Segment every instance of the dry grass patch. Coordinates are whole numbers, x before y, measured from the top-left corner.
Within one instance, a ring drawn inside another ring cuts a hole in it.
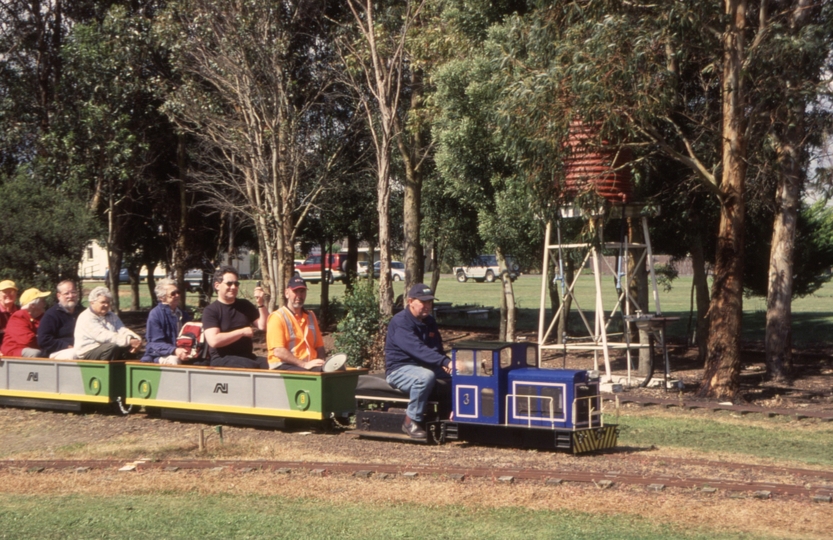
[[[620,516],[638,516],[653,522],[678,526],[688,530],[710,529],[784,538],[828,538],[833,521],[833,505],[812,503],[804,499],[776,500],[758,500],[747,496],[735,500],[722,494],[705,495],[696,491],[671,489],[658,493],[648,493],[643,488],[623,485],[607,489],[575,484],[549,486],[536,482],[525,482],[509,485],[486,479],[468,479],[462,483],[440,478],[423,477],[412,480],[401,477],[385,480],[373,478],[359,479],[344,475],[317,477],[298,471],[288,474],[259,471],[246,473],[224,470],[163,472],[151,471],[121,473],[110,470],[81,473],[58,471],[46,471],[39,474],[14,471],[0,472],[0,492],[7,494],[49,496],[72,495],[107,497],[122,495],[147,495],[158,497],[181,494],[240,496],[254,495],[318,500],[337,505],[347,501],[364,505],[425,505],[428,500],[440,510],[447,505],[482,508],[520,507],[538,511],[564,510]]]

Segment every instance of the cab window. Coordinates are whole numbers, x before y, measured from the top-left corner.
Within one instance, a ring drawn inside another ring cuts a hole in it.
[[[470,376],[474,374],[474,350],[461,350],[457,349],[455,353],[455,375],[465,375]]]

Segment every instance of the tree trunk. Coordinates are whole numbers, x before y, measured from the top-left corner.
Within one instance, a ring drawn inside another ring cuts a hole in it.
[[[321,290],[319,312],[319,318],[322,326],[328,326],[330,316],[329,309],[329,293],[330,277],[333,271],[332,266],[333,259],[332,250],[332,241],[328,239],[322,239],[320,246],[322,255],[321,259],[322,263],[321,268]]]
[[[104,284],[109,288],[113,296],[113,300],[111,306],[111,310],[116,313],[118,313],[120,304],[119,299],[119,276],[123,258],[122,251],[118,248],[113,248],[108,251],[108,271],[109,269],[108,282]]]
[[[515,338],[517,311],[512,280],[509,275],[508,269],[505,257],[499,247],[496,251],[496,257],[498,262],[502,283],[501,306],[501,334],[500,339],[503,341],[514,342]]]
[[[432,290],[436,294],[437,289],[440,278],[440,263],[441,255],[440,251],[438,247],[438,243],[436,241],[433,243],[433,247],[431,251],[431,266],[432,270],[431,277],[431,282],[430,286]]]
[[[140,284],[139,269],[135,268],[128,268],[128,275],[131,294],[131,298],[130,311],[138,311],[140,308]]]
[[[382,152],[377,160],[379,166],[377,184],[377,209],[379,225],[380,263],[379,290],[379,305],[381,314],[386,317],[391,317],[393,313],[393,294],[390,269],[390,196],[389,162],[390,154],[389,149]]]
[[[563,299],[563,306],[561,309],[561,315],[557,323],[557,330],[558,336],[556,342],[560,344],[565,343],[570,333],[569,320],[572,302],[572,297],[568,296]],[[571,284],[575,278],[575,264],[572,258],[568,257],[565,262],[564,276],[565,288]]]
[[[172,261],[174,276],[177,286],[181,293],[183,307],[185,307],[186,293],[188,288],[185,281],[187,254],[188,205],[185,181],[187,164],[186,155],[185,135],[179,134],[177,138],[177,153],[176,157],[178,174],[179,178],[177,180],[179,200],[179,220],[176,241],[174,247]]]
[[[405,173],[405,186],[403,206],[403,215],[405,286],[406,291],[414,284],[424,282],[424,256],[420,233],[421,223],[421,200],[423,181],[423,171],[420,154],[424,152],[424,144],[421,130],[418,125],[413,127],[407,145],[405,141],[406,135],[402,130],[398,128],[397,144],[403,161]],[[409,109],[413,111],[417,107],[422,97],[422,72],[416,69],[411,72],[411,79],[409,87],[412,89]]]
[[[157,266],[155,262],[149,262],[146,264],[147,272],[147,284],[149,292],[151,304],[151,307],[155,307],[158,302],[155,292],[156,280],[154,275],[156,266]],[[180,298],[184,298],[184,289],[177,287],[180,291]],[[181,306],[184,308],[184,304]]]
[[[720,188],[720,218],[717,245],[715,272],[710,309],[711,327],[704,375],[698,394],[702,397],[734,399],[739,387],[739,375],[741,364],[740,350],[743,292],[743,260],[744,254],[743,233],[745,210],[746,141],[745,137],[744,98],[741,71],[745,46],[743,33],[746,25],[746,0],[726,0],[728,20],[723,39],[724,61],[722,87],[722,174]]]
[[[694,237],[691,246],[691,252],[693,276],[692,286],[695,297],[695,303],[696,309],[695,342],[698,349],[698,362],[705,363],[706,358],[709,332],[709,317],[708,313],[709,307],[708,277],[706,271],[706,265],[702,239],[699,234]]]
[[[649,313],[649,290],[647,265],[645,259],[640,265],[635,264],[647,249],[643,248],[636,248],[631,250],[628,260],[628,275],[632,277],[629,293],[636,301],[637,308],[645,314]],[[638,351],[638,375],[647,377],[652,360],[648,346],[650,338],[649,331],[636,328],[636,335],[632,337],[632,342],[638,342],[642,346]],[[632,243],[644,243],[645,239],[640,218],[633,218],[628,220],[629,234]]]
[[[793,264],[795,249],[795,240],[803,181],[802,170],[805,161],[802,154],[805,126],[805,100],[796,98],[796,103],[785,111],[783,124],[787,127],[780,140],[776,140],[779,170],[778,189],[776,197],[777,211],[773,227],[769,271],[765,342],[767,375],[778,382],[787,379],[792,363],[791,303],[793,290]],[[796,38],[809,19],[811,0],[799,0],[794,2],[791,20],[791,33]],[[800,82],[788,80],[785,85],[786,91],[800,86]]]
[[[348,251],[347,252],[347,259],[344,282],[346,286],[346,291],[351,292],[353,289],[353,285],[357,278],[358,256],[358,240],[354,234],[350,233],[347,236]],[[372,252],[368,264],[368,271],[372,273]]]
[[[548,294],[550,302],[550,309],[553,314],[557,313],[561,303],[561,293],[559,283],[554,279],[549,279],[547,285]],[[563,323],[565,317],[560,317],[556,329],[556,334],[555,344],[563,344],[563,334],[565,325]],[[550,256],[549,261],[550,268],[547,275],[555,276],[558,271],[557,259]]]

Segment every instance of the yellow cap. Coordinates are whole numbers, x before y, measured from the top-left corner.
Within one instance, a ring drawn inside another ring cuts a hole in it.
[[[34,300],[38,298],[43,298],[47,297],[52,293],[40,291],[35,288],[30,288],[23,292],[20,298],[20,305],[25,306]]]
[[[11,280],[2,280],[4,281],[0,281],[0,291],[9,289],[13,289],[16,291],[18,290],[15,283]]]

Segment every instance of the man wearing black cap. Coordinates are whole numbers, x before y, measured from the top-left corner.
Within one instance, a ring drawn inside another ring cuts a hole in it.
[[[405,421],[402,427],[403,431],[413,438],[425,438],[427,433],[422,425],[425,407],[433,389],[437,378],[449,379],[451,361],[444,351],[441,337],[435,320],[432,315],[434,298],[432,290],[424,284],[416,284],[408,291],[406,308],[391,319],[388,327],[385,346],[386,368],[386,379],[389,384],[402,391],[409,394],[410,398]]]
[[[267,345],[269,365],[270,369],[302,371],[321,371],[324,363],[323,357],[325,353],[323,338],[314,313],[303,308],[307,292],[306,282],[298,275],[291,278],[285,290],[286,305],[270,314],[267,323]]]

